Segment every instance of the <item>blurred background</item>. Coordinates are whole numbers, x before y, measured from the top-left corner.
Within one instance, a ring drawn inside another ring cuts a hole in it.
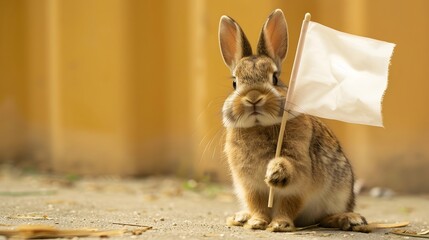
[[[408,193],[429,192],[429,113],[427,105],[429,101],[429,0],[344,0],[302,1],[274,0],[260,1],[232,0],[88,0],[0,0],[0,164],[61,174],[140,176],[170,174],[190,178],[209,178],[215,181],[230,181],[226,160],[222,152],[224,131],[221,125],[221,106],[232,88],[229,71],[223,62],[218,47],[217,31],[220,16],[226,14],[237,20],[254,47],[266,17],[276,8],[281,8],[285,14],[289,25],[290,45],[288,56],[284,63],[282,80],[288,82],[304,13],[311,12],[312,20],[338,30],[391,42],[397,44],[390,68],[389,86],[384,98],[383,111],[385,129],[326,120],[340,139],[355,169],[356,175],[368,186],[381,186]]]

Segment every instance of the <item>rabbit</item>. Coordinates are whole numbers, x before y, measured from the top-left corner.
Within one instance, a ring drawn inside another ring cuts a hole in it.
[[[292,112],[289,116],[280,157],[274,158],[284,106],[287,86],[280,81],[281,65],[286,56],[288,45],[288,35],[287,24],[282,10],[278,9],[271,13],[263,26],[258,42],[256,55],[252,53],[252,49],[246,36],[237,22],[227,16],[221,16],[219,27],[219,42],[222,56],[225,63],[229,68],[233,77],[233,91],[225,100],[222,110],[223,125],[226,129],[226,141],[224,148],[228,161],[236,194],[241,203],[243,209],[227,219],[227,224],[231,226],[243,226],[250,229],[264,229],[275,232],[292,231],[297,227],[318,224],[323,227],[339,228],[343,230],[368,232],[366,218],[353,211],[355,204],[355,196],[353,191],[354,179],[352,168],[339,142],[330,129],[317,118],[309,115]],[[267,208],[269,187],[274,187],[274,208]]]

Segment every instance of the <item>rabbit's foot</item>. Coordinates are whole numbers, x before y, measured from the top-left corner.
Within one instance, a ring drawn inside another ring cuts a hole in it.
[[[269,186],[282,188],[286,186],[290,181],[291,176],[293,167],[291,163],[285,158],[281,157],[277,157],[279,158],[275,158],[270,161],[267,167],[267,173],[266,171],[265,181]]]
[[[295,228],[293,223],[291,220],[279,219],[278,220],[274,220],[268,225],[267,229],[268,231],[277,232],[290,232],[295,231]]]
[[[339,228],[342,230],[348,231],[365,232],[369,232],[370,230],[367,226],[367,222],[365,218],[359,214],[357,213],[350,212],[346,212],[346,213],[335,214],[327,217],[325,218],[320,222],[320,226],[325,227],[335,228]]]
[[[243,226],[251,217],[251,216],[248,212],[242,211],[235,213],[234,216],[228,217],[227,220],[227,225],[230,226]]]
[[[268,222],[267,221],[260,218],[255,217],[251,217],[244,225],[244,227],[248,229],[261,230],[265,230],[268,224]]]

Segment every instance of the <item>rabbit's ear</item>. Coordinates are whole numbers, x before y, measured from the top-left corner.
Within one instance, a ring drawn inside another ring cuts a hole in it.
[[[219,27],[219,42],[221,51],[225,64],[233,71],[238,61],[243,57],[252,55],[252,50],[250,44],[240,26],[231,18],[227,16],[222,16],[220,20]]]
[[[288,47],[288,33],[287,24],[283,13],[281,9],[276,9],[268,18],[263,26],[258,43],[257,51],[259,55],[264,55],[268,56],[273,59],[279,68],[286,55]]]

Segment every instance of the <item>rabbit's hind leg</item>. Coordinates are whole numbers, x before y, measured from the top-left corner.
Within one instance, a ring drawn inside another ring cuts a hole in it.
[[[348,231],[365,232],[369,232],[370,230],[367,226],[367,222],[365,218],[359,214],[358,213],[350,212],[344,212],[346,213],[341,213],[335,214],[328,216],[321,220],[320,225],[321,227],[334,228],[339,228],[342,230]]]

